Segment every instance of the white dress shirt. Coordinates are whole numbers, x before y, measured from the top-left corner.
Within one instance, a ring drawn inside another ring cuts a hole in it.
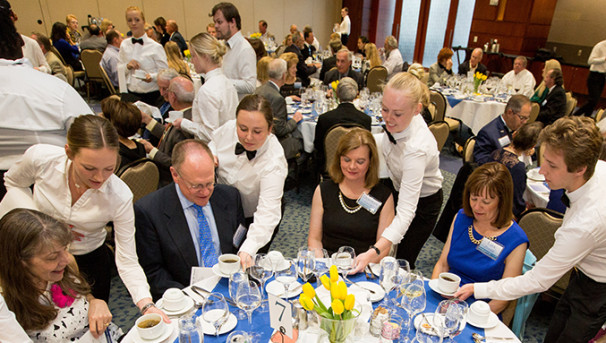
[[[160,70],[168,68],[167,57],[162,45],[152,40],[145,33],[142,37],[144,45],[132,43],[132,38],[125,39],[121,44],[119,54],[119,62],[124,68],[126,75],[126,82],[129,91],[137,93],[150,93],[159,90],[156,80],[157,74]],[[136,60],[140,66],[140,70],[144,71],[151,76],[152,81],[148,83],[140,79],[135,77],[135,70],[127,70],[126,65],[132,60]]]
[[[0,105],[0,170],[7,170],[21,157],[27,148],[34,144],[43,143],[64,146],[66,142],[65,135],[74,118],[82,114],[92,114],[91,109],[73,87],[54,76],[36,71],[28,63],[24,63],[27,59],[15,60],[0,59]]]
[[[23,57],[27,58],[30,62],[34,68],[36,68],[40,71],[50,74],[51,73],[51,69],[37,41],[29,37],[20,34],[25,44],[22,47]]]
[[[230,120],[235,119],[236,109],[239,103],[237,92],[231,80],[226,77],[220,67],[205,74],[205,82],[198,91],[193,102],[192,109],[192,120],[183,119],[181,125],[183,130],[206,142],[210,141],[212,137],[212,132]]]
[[[545,291],[561,278],[569,270],[575,266],[594,281],[606,284],[606,214],[603,208],[603,198],[606,191],[606,162],[598,161],[596,167],[594,175],[582,186],[573,192],[566,192],[570,202],[570,207],[566,211],[561,227],[555,232],[555,243],[543,258],[537,262],[533,269],[521,276],[485,283],[475,283],[475,298],[487,298],[503,300],[511,300],[526,295]]]
[[[389,57],[385,61],[383,65],[387,70],[388,73],[387,80],[391,79],[391,77],[397,73],[402,71],[403,63],[403,59],[399,49],[396,48],[389,52]]]
[[[531,72],[526,69],[524,69],[517,74],[516,75],[514,69],[504,75],[502,79],[502,83],[507,86],[511,86],[515,89],[520,89],[516,94],[521,94],[530,97],[533,95],[536,82],[534,77]]]
[[[415,115],[410,124],[404,131],[393,134],[398,144],[393,145],[383,133],[382,150],[390,178],[393,182],[394,188],[399,190],[398,202],[396,209],[396,215],[391,224],[385,230],[381,236],[398,245],[406,233],[415,215],[419,198],[426,197],[434,194],[441,189],[443,177],[439,169],[439,154],[434,136],[428,128],[421,115]]]
[[[116,248],[115,259],[118,272],[135,303],[143,298],[151,296],[145,275],[138,262],[134,236],[134,214],[132,202],[133,196],[127,185],[114,174],[98,189],[89,189],[72,205],[72,198],[68,183],[68,173],[72,162],[67,157],[64,148],[38,143],[27,150],[22,159],[9,169],[5,176],[5,183],[7,190],[15,187],[28,188],[35,183],[33,199],[38,210],[68,224],[73,231],[84,235],[78,240],[74,240],[70,246],[70,252],[75,255],[82,255],[91,252],[104,244],[106,237],[105,225],[112,220],[114,226]]]
[[[602,73],[606,73],[606,40],[604,40],[595,45],[592,50],[588,59],[588,63],[590,66],[590,71],[598,72]]]
[[[241,196],[245,218],[255,217],[249,228],[246,239],[239,249],[253,256],[261,248],[270,241],[273,232],[281,218],[281,201],[283,194],[283,189],[288,170],[283,148],[274,134],[269,134],[264,144],[257,150],[257,154],[252,160],[248,160],[246,153],[235,155],[235,147],[238,140],[236,130],[236,119],[228,122],[214,132],[211,147],[217,156],[219,163],[217,174],[218,183],[230,185],[237,188]]]
[[[119,53],[120,49],[112,44],[108,44],[104,52],[100,63],[101,67],[105,70],[111,82],[114,87],[119,87],[118,71],[117,67],[119,62]]]
[[[256,55],[251,45],[242,35],[239,30],[227,41],[228,49],[223,59],[223,71],[226,77],[231,80],[238,93],[239,101],[246,95],[253,93],[255,89],[257,76],[256,71]]]
[[[344,16],[346,17],[343,17],[342,21],[340,24],[340,26],[339,31],[341,35],[349,35],[351,30],[351,23],[350,19],[348,15]]]
[[[32,341],[21,327],[17,321],[15,317],[14,313],[9,310],[2,295],[0,293],[0,342],[7,343],[27,343]]]

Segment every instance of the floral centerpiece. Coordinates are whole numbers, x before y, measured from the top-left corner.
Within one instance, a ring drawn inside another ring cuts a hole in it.
[[[189,49],[187,49],[183,51],[183,54],[187,62],[190,62],[191,60],[191,53]]]
[[[330,278],[326,275],[322,275],[320,279],[324,287],[330,292],[331,302],[330,307],[326,307],[317,294],[311,284],[307,283],[302,286],[303,292],[299,298],[301,304],[307,311],[315,311],[320,317],[320,327],[328,333],[329,342],[333,343],[344,342],[353,329],[356,321],[360,313],[357,309],[354,309],[355,297],[353,294],[348,294],[348,290],[344,281],[338,281],[338,272],[337,267],[332,265],[329,272]]]
[[[256,33],[252,33],[249,38],[254,39],[260,39],[262,36],[263,35],[259,32],[254,32]]]
[[[487,75],[485,75],[479,72],[475,72],[474,77],[474,93],[478,94],[478,89],[481,83],[487,79]]]
[[[338,103],[337,90],[337,88],[339,84],[339,80],[334,80],[336,81],[332,81],[329,85],[332,91],[332,96],[334,100]]]

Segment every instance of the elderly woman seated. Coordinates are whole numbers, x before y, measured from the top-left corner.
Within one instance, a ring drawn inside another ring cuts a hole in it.
[[[483,282],[521,275],[523,263],[528,244],[528,238],[524,232],[513,219],[512,209],[513,201],[513,183],[510,173],[504,165],[495,162],[491,162],[481,166],[472,173],[466,183],[463,195],[463,207],[455,217],[441,255],[433,270],[432,279],[438,278],[440,273],[451,272],[461,277],[461,284]],[[489,304],[492,312],[499,313],[507,307],[508,301],[490,300]],[[477,248],[481,245],[491,248],[485,253]]]
[[[429,71],[429,80],[427,81],[427,85],[430,86],[434,85],[436,82],[441,83],[449,76],[453,75],[452,68],[453,64],[452,60],[453,52],[450,48],[442,48],[439,52],[436,62],[430,66]]]

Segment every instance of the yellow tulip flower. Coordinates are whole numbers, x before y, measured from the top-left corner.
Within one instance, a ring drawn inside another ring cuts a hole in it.
[[[302,290],[305,295],[310,299],[312,299],[314,298],[316,294],[315,290],[311,284],[307,283],[306,283],[302,286]]]
[[[332,265],[329,270],[330,276],[330,281],[333,282],[337,282],[339,277],[338,270],[336,266],[334,265]]]
[[[354,306],[355,302],[355,296],[352,294],[348,294],[344,302],[344,306],[346,310],[352,310]]]
[[[336,297],[341,300],[345,300],[347,295],[347,287],[344,281],[340,281],[337,286],[338,291],[337,292],[338,296]]]
[[[334,299],[331,305],[333,312],[337,315],[338,315],[342,314],[344,310],[344,306],[340,299]]]
[[[330,280],[328,276],[326,275],[322,275],[320,278],[320,280],[323,286],[328,290],[330,290],[331,289]]]
[[[330,290],[331,296],[334,299],[339,299],[339,293],[338,284],[335,282],[331,282]]]
[[[305,310],[310,311],[314,309],[314,304],[312,300],[307,296],[303,293],[302,293],[299,298],[299,301]]]

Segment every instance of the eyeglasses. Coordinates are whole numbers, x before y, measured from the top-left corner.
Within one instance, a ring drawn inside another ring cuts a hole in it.
[[[215,181],[204,184],[193,184],[186,180],[178,173],[176,174],[180,177],[179,178],[189,190],[198,191],[205,189],[211,190],[214,189]]]
[[[522,122],[528,121],[531,118],[528,116],[529,117],[523,116],[521,114],[517,113],[515,113]]]

